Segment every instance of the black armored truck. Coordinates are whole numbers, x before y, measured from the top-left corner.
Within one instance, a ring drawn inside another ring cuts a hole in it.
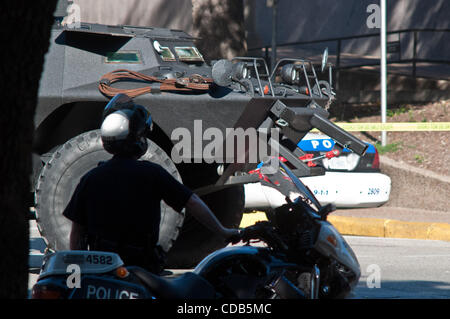
[[[227,142],[236,139],[236,135],[228,138],[229,129],[254,129],[258,132],[267,132],[257,137],[270,147],[276,148],[299,176],[324,175],[324,167],[307,165],[301,158],[304,154],[297,144],[311,128],[317,128],[334,139],[339,147],[345,147],[360,155],[365,152],[367,145],[330,122],[326,108],[334,96],[331,78],[332,70],[326,59],[326,51],[320,67],[305,59],[281,59],[270,72],[264,59],[247,57],[207,62],[196,47],[194,38],[182,31],[157,28],[83,23],[76,26],[62,24],[62,15],[56,15],[40,85],[39,98],[35,116],[35,136],[33,150],[33,182],[34,204],[38,227],[49,247],[55,250],[68,249],[70,222],[61,215],[80,179],[86,172],[111,156],[102,147],[99,131],[103,108],[116,93],[126,93],[148,109],[154,122],[153,130],[148,137],[150,147],[142,159],[158,163],[186,185],[198,193],[226,227],[239,227],[244,209],[244,184],[253,181],[248,172],[264,159],[259,156],[256,161],[248,162],[248,147],[233,156],[243,161],[226,160],[225,153],[221,160],[210,161],[202,157],[204,148],[213,137],[202,134],[212,128],[217,132],[222,132],[224,149]],[[224,241],[199,224],[187,214],[178,214],[162,202],[159,244],[169,254],[168,267],[190,267],[212,251],[225,246]],[[180,131],[190,135],[190,146],[178,153],[176,145],[181,139]],[[268,132],[274,129],[277,133],[277,139]]]

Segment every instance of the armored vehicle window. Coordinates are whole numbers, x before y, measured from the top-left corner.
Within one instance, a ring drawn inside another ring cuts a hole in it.
[[[176,53],[181,61],[204,61],[202,56],[196,47],[176,47],[174,48],[176,52]]]
[[[129,64],[134,63],[138,64],[142,63],[142,60],[139,51],[120,51],[116,52],[108,52],[105,58],[104,62],[107,63],[125,63]]]
[[[174,54],[173,54],[169,48],[170,47],[165,47],[161,46],[159,42],[155,40],[154,42],[153,40],[153,45],[154,49],[158,52],[161,57],[163,61],[176,61]]]
[[[164,61],[176,61],[174,54],[171,51],[168,47],[160,47],[160,51],[159,53]]]

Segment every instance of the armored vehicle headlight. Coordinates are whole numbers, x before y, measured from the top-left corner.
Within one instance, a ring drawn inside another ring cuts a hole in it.
[[[289,84],[293,84],[298,83],[300,74],[299,70],[293,65],[295,64],[287,64],[282,67],[281,74],[283,81]]]
[[[247,64],[244,62],[238,62],[233,65],[233,72],[232,77],[239,80],[242,79],[250,78],[250,71]]]

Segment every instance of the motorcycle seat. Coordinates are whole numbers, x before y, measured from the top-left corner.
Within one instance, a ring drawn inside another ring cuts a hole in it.
[[[134,266],[130,267],[127,267],[128,271],[136,276],[158,297],[164,299],[210,299],[215,297],[215,289],[211,284],[199,275],[189,272],[186,273],[176,278],[164,278],[149,272],[140,267]]]

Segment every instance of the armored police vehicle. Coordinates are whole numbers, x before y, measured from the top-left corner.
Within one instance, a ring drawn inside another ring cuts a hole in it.
[[[329,114],[325,109],[334,95],[331,80],[331,66],[327,63],[325,54],[321,73],[327,79],[319,81],[313,63],[300,59],[281,59],[270,73],[263,58],[238,57],[230,61],[223,60],[207,62],[196,47],[194,38],[182,31],[157,28],[84,23],[74,26],[61,24],[62,15],[57,16],[51,34],[50,43],[40,84],[39,97],[35,118],[34,161],[33,185],[35,210],[38,227],[49,247],[56,250],[68,249],[70,222],[63,217],[62,213],[81,177],[100,162],[112,156],[102,149],[99,130],[103,108],[116,93],[126,93],[150,111],[154,122],[153,130],[149,137],[149,149],[142,159],[159,163],[179,180],[199,194],[226,227],[239,227],[245,203],[243,186],[247,172],[253,167],[247,163],[232,163],[225,161],[205,161],[197,151],[199,135],[201,139],[200,150],[209,142],[199,132],[213,128],[223,132],[224,144],[227,128],[260,129],[276,128],[280,133],[279,153],[293,165],[298,176],[324,175],[324,167],[310,167],[298,158],[304,153],[291,140],[299,141],[314,126],[343,145],[362,155],[368,146],[326,120]],[[159,244],[169,255],[168,267],[190,267],[213,250],[225,246],[223,239],[210,232],[186,214],[178,214],[162,202],[161,230]],[[191,152],[174,153],[174,146],[181,137],[174,134],[179,128],[191,134]],[[278,143],[269,134],[265,141]]]

